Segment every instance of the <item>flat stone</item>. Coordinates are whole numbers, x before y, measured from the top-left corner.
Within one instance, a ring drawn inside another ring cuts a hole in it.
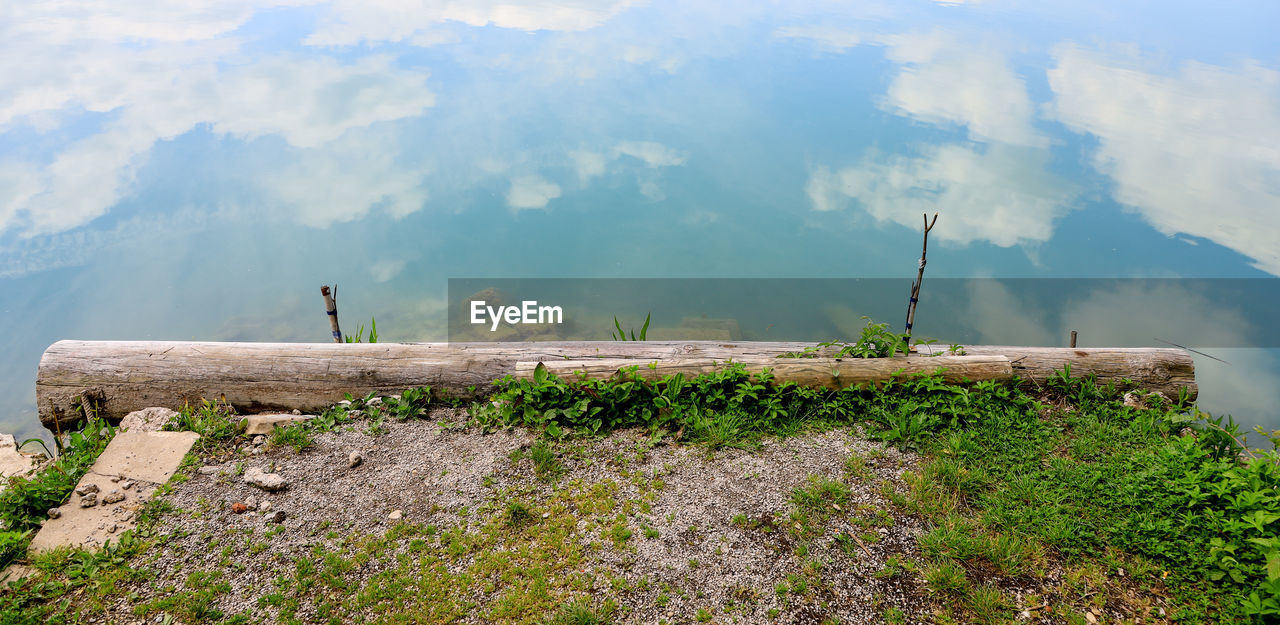
[[[36,575],[40,572],[36,569],[25,565],[16,564],[12,564],[0,572],[0,588],[5,587],[8,583],[22,580]]]
[[[156,489],[174,474],[185,455],[199,436],[191,432],[139,432],[127,431],[118,433],[76,487],[76,491],[97,498],[98,493],[123,496],[123,492],[116,486],[121,477],[133,482],[132,495],[110,505],[80,506],[76,496],[59,508],[60,514],[47,520],[29,545],[32,552],[47,551],[61,547],[84,548],[100,548],[109,540],[118,540],[119,533],[135,527],[137,514]]]
[[[26,475],[36,469],[38,456],[23,453],[18,450],[15,438],[8,434],[0,434],[0,478]],[[3,490],[3,481],[0,479],[0,490]]]
[[[80,496],[73,496],[70,501],[59,508],[60,516],[46,521],[31,542],[30,549],[33,553],[47,551],[61,547],[84,548],[100,548],[108,539],[117,541],[119,532],[135,527],[136,514],[159,484],[138,482],[134,489],[137,495],[114,505],[98,505],[90,507],[80,507],[77,501]],[[102,492],[110,491],[112,484],[109,477],[91,471],[84,476],[80,484],[95,484]]]
[[[164,483],[174,474],[199,435],[193,432],[130,432],[118,433],[101,455],[91,470],[100,475],[123,476],[130,479],[160,484]]]
[[[252,415],[245,418],[247,423],[245,433],[250,436],[257,435],[269,435],[277,425],[286,426],[293,423],[304,422],[313,418],[313,415],[275,414],[261,414],[259,415]]]

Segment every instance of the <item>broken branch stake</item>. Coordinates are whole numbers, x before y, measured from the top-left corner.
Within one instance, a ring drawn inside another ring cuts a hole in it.
[[[321,287],[321,293],[324,299],[326,311],[329,318],[333,341],[336,343],[342,343],[342,337],[337,316],[336,303],[336,293],[337,285],[335,284],[331,294],[330,287],[326,285]]]
[[[915,311],[918,300],[926,263],[928,234],[936,222],[939,213],[935,213],[931,222],[927,214],[923,214],[924,226],[922,253],[919,263],[917,276],[911,287],[905,330],[905,337],[909,343],[911,336]]]

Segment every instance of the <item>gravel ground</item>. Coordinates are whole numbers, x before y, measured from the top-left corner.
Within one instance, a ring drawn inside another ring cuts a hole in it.
[[[623,431],[598,439],[556,445],[563,471],[553,482],[537,478],[525,451],[536,441],[530,432],[518,429],[487,434],[453,425],[464,418],[450,409],[439,409],[427,420],[385,423],[386,433],[371,436],[362,423],[352,430],[319,434],[307,450],[247,446],[222,458],[211,458],[164,497],[177,510],[162,517],[157,530],[173,538],[141,559],[154,576],[119,594],[133,595],[108,608],[104,623],[141,623],[132,608],[185,588],[189,573],[209,570],[219,561],[234,563],[221,571],[231,589],[218,595],[214,605],[226,615],[245,613],[252,621],[277,622],[276,608],[260,605],[259,598],[273,591],[273,579],[292,570],[294,559],[332,542],[333,535],[381,535],[401,521],[445,528],[476,522],[474,511],[488,503],[501,510],[503,492],[550,496],[557,488],[614,481],[618,500],[644,497],[635,475],[658,476],[664,484],[649,496],[649,511],[633,513],[628,522],[636,531],[627,549],[599,548],[586,550],[596,581],[590,592],[598,602],[609,596],[622,607],[614,618],[626,623],[693,622],[699,608],[710,607],[716,623],[876,623],[889,606],[905,611],[908,623],[922,619],[918,583],[908,575],[882,580],[875,576],[890,555],[913,552],[922,528],[913,517],[895,513],[881,494],[883,488],[903,489],[902,473],[915,467],[916,457],[866,440],[858,430],[838,430],[765,441],[759,449],[708,451],[705,447],[673,444],[649,445],[644,431]],[[818,534],[800,543],[786,526],[792,492],[814,474],[845,480],[852,486],[852,499]],[[774,589],[815,559],[823,562],[821,582],[807,593],[783,598]],[[242,471],[257,468],[283,476],[289,486],[272,494],[244,483]],[[892,513],[892,520],[879,527],[853,527],[855,515],[874,516],[876,509]],[[845,461],[854,453],[868,459],[862,478],[845,475]],[[866,536],[868,531],[879,534],[853,548],[836,544],[837,532]],[[270,511],[235,514],[233,504],[269,502]],[[318,620],[314,607],[303,604],[297,615],[303,622]],[[599,541],[585,521],[573,540]],[[612,592],[608,576],[633,583],[627,591]],[[348,573],[356,583],[376,571],[359,569]],[[464,617],[463,622],[487,622],[479,609]],[[347,461],[354,450],[364,457],[354,468]],[[643,536],[640,527],[657,529],[657,537]],[[277,526],[269,519],[282,510],[285,519]],[[163,616],[153,613],[146,622],[162,622]],[[731,521],[741,513],[749,523]]]

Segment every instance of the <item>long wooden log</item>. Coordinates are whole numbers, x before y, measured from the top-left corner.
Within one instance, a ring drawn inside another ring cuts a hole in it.
[[[904,375],[941,372],[943,378],[950,382],[1012,379],[1013,373],[1008,358],[1000,355],[908,357],[866,359],[860,358],[753,358],[732,360],[744,365],[749,373],[756,374],[768,367],[776,382],[794,382],[804,386],[837,389],[859,384],[884,382],[900,371]],[[625,367],[638,366],[636,373],[648,381],[679,373],[694,376],[724,369],[727,361],[701,358],[660,360],[616,359],[592,359],[561,361],[523,361],[515,363],[516,378],[533,379],[538,365],[562,378],[580,376],[590,379],[610,378]]]
[[[86,395],[93,400],[99,415],[115,421],[134,410],[152,406],[180,407],[183,403],[222,398],[242,412],[289,410],[318,411],[341,399],[344,394],[390,393],[425,385],[456,395],[485,395],[493,390],[492,381],[515,372],[517,362],[618,358],[649,360],[687,358],[748,360],[799,351],[813,344],[796,342],[731,342],[701,341],[377,344],[164,342],[154,341],[59,341],[46,349],[39,366],[36,388],[39,417],[47,428],[68,428],[84,416],[75,408]],[[1133,379],[1131,386],[1151,389],[1176,397],[1179,388],[1187,387],[1194,398],[1196,391],[1193,360],[1184,351],[1164,348],[1091,349],[967,346],[969,355],[1003,355],[1009,358],[1014,373],[1030,383],[1042,382],[1069,362],[1073,375],[1095,374],[1102,382]]]

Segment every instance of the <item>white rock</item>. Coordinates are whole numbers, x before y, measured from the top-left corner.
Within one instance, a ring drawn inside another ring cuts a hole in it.
[[[266,491],[273,492],[283,490],[288,487],[287,481],[280,475],[273,473],[267,473],[258,468],[249,468],[244,475],[244,483],[259,487]]]
[[[388,520],[397,521],[403,518],[403,512],[397,509],[392,511],[388,516]]]
[[[170,419],[178,415],[176,411],[161,407],[151,407],[131,412],[125,416],[121,422],[120,427],[132,432],[155,431],[160,431]]]
[[[99,488],[96,484],[88,483],[87,484],[83,484],[77,488],[75,492],[81,496],[85,496],[91,494],[95,494],[99,492]]]
[[[348,464],[349,468],[354,468],[358,466],[362,463],[363,459],[362,454],[358,451],[352,451],[348,457]]]
[[[214,475],[221,471],[221,467],[212,465],[205,465],[196,470],[200,475]]]
[[[273,506],[269,500],[263,500],[258,506],[258,510],[264,514],[271,511]]]
[[[252,496],[250,496],[245,499],[244,503],[247,509],[251,511],[258,510],[259,508],[259,504],[257,498]]]

